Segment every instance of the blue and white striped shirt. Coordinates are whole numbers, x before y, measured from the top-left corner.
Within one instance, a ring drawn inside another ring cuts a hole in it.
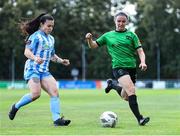
[[[35,60],[28,59],[25,64],[25,70],[33,70],[39,72],[48,72],[49,70],[49,65],[51,58],[55,53],[54,44],[55,42],[54,37],[49,34],[48,35],[43,32],[44,31],[39,30],[34,33],[28,38],[28,41],[26,45],[26,48],[29,48],[35,56],[39,56],[40,57],[44,60],[42,64],[39,64],[34,61]]]

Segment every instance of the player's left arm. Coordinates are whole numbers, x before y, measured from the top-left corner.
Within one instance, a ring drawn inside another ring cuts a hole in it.
[[[145,54],[140,41],[138,37],[135,33],[131,33],[134,35],[133,39],[134,45],[135,47],[140,60],[139,68],[143,71],[144,71],[147,69],[146,60],[145,62],[146,57],[145,59]]]
[[[145,59],[145,54],[143,48],[141,47],[137,49],[137,52],[140,60],[139,69],[140,67],[142,71],[145,71],[147,68],[147,66],[145,61],[146,57]]]
[[[63,59],[59,57],[55,54],[51,57],[51,61],[58,63],[60,63],[66,66],[68,66],[70,63],[71,62],[67,59]]]

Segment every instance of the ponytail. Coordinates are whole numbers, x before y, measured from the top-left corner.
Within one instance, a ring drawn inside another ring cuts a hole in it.
[[[37,17],[29,21],[23,21],[20,23],[20,27],[21,31],[23,34],[23,35],[28,36],[32,34],[39,29],[40,24],[41,20],[41,18],[45,15],[47,14],[45,13],[40,14],[38,17]]]

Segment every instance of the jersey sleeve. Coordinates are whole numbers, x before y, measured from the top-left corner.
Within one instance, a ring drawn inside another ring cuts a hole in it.
[[[135,48],[137,49],[141,47],[142,47],[141,43],[137,35],[134,33],[133,41],[134,43]]]
[[[39,42],[39,40],[37,36],[31,35],[28,39],[26,43],[26,48],[30,48],[28,49],[33,50],[35,47]]]
[[[96,41],[96,43],[99,45],[97,46],[101,46],[105,45],[106,41],[105,34],[103,34],[103,35],[99,37]]]
[[[51,53],[51,56],[54,56],[55,54],[55,50],[54,47]]]

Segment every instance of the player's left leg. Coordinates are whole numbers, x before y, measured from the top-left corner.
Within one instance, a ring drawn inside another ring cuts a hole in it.
[[[121,84],[123,88],[126,92],[128,94],[128,98],[129,106],[131,110],[135,116],[140,126],[141,124],[142,126],[149,122],[150,118],[148,117],[144,117],[140,114],[139,109],[138,103],[137,101],[137,97],[135,93],[135,88],[134,84],[131,79],[129,75],[125,75],[121,77],[118,80]]]
[[[121,94],[122,99],[126,101],[130,100],[127,98],[129,98],[128,95],[124,89],[122,89]]]
[[[55,126],[65,126],[69,125],[70,121],[71,122],[70,120],[66,120],[62,117],[60,117],[60,103],[58,90],[57,85],[57,83],[53,76],[49,75],[51,76],[44,77],[41,81],[42,88],[49,94],[50,98],[50,108],[52,115],[52,116],[54,123]]]

